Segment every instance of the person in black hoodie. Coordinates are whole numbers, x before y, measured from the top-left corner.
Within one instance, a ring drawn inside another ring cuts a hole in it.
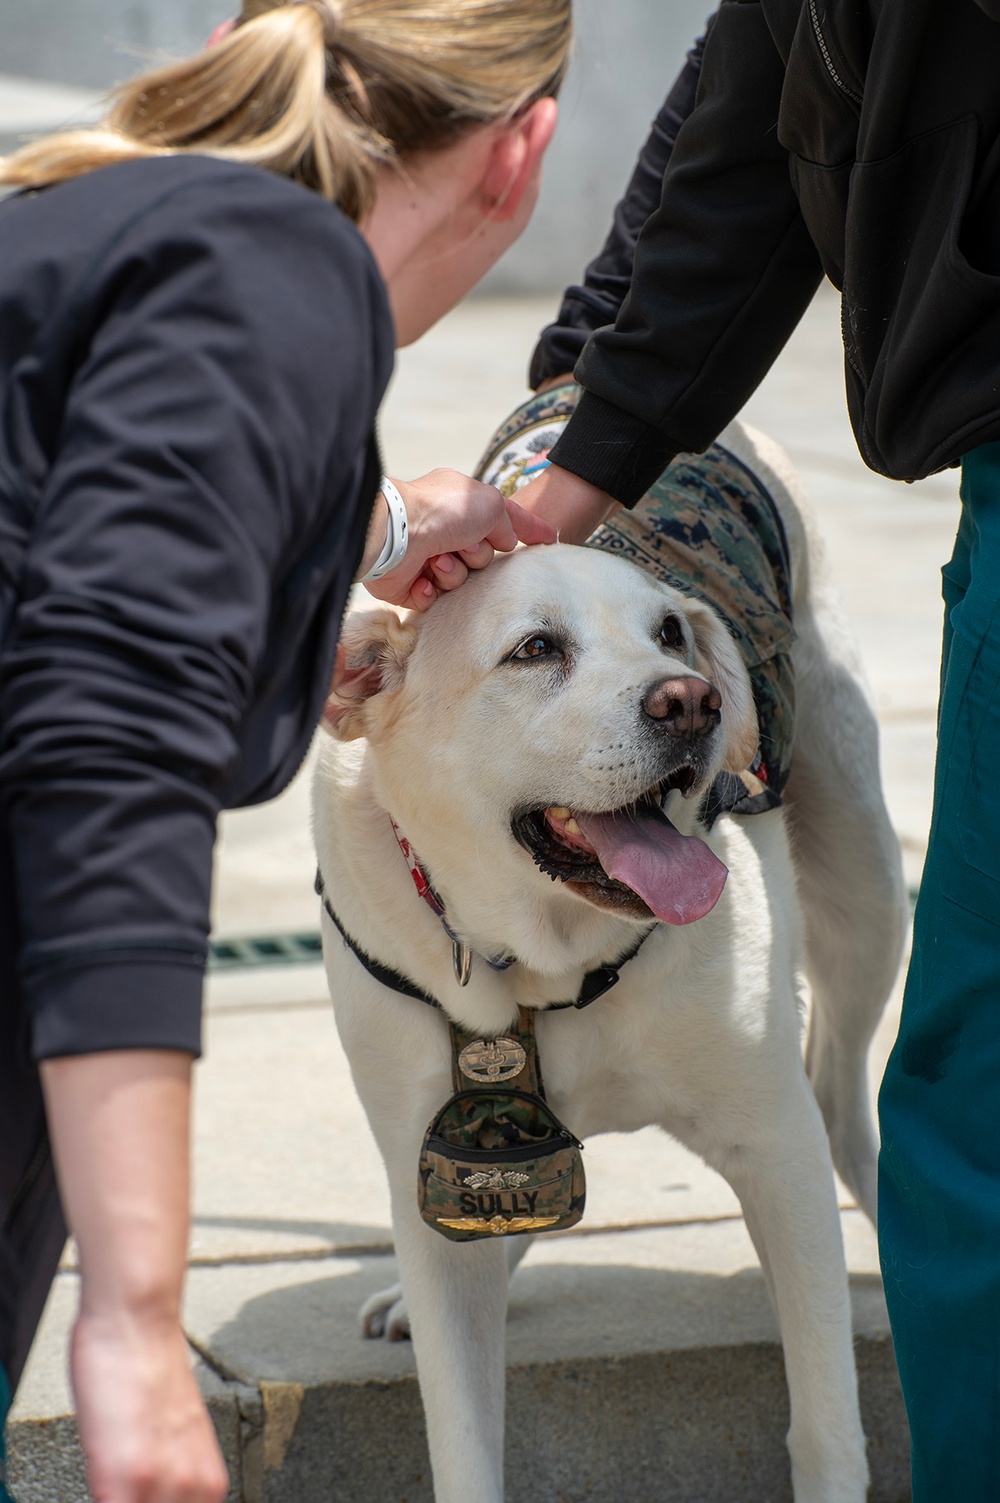
[[[643,221],[651,174],[638,173],[604,253],[543,336],[531,368],[535,385],[562,374],[592,319],[608,323],[588,340],[574,370],[585,390],[543,476],[521,493],[523,503],[558,523],[564,540],[581,542],[616,504],[633,505],[678,451],[702,451],[742,406],[779,352],[825,273],[841,292],[848,405],[861,454],[876,471],[906,481],[961,464],[962,514],[953,557],[944,570],[945,623],[934,809],[900,1029],[882,1087],[879,1234],[884,1283],[911,1432],[914,1503],[993,1503],[1000,1492],[1000,1137],[992,1123],[1000,1071],[1000,799],[995,774],[1000,748],[1000,0],[724,0],[709,28],[697,80],[688,64],[687,114],[673,134],[656,211]],[[630,225],[640,225],[632,266]]]
[[[249,0],[208,52],[125,85],[102,127],[35,142],[0,164],[0,180],[21,189],[0,206],[0,1424],[17,1381],[65,1238],[64,1210],[78,1245],[83,1291],[72,1343],[72,1376],[91,1489],[99,1503],[210,1503],[226,1493],[225,1467],[192,1378],[179,1313],[188,1230],[188,1131],[191,1061],[198,1052],[213,843],[218,809],[273,797],[300,766],[327,695],[342,610],[353,578],[367,574],[375,594],[420,608],[517,541],[554,541],[554,531],[487,488],[446,471],[398,487],[382,478],[373,420],[391,371],[393,344],[410,342],[466,292],[524,227],[534,202],[570,37],[570,0]]]

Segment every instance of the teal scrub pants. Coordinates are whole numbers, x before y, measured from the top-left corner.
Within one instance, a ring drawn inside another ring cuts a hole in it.
[[[933,815],[927,855],[914,922],[914,938],[899,1035],[889,1061],[880,1096],[879,1239],[884,1282],[899,1370],[912,1433],[913,1503],[997,1503],[1000,1498],[1000,442],[973,451],[962,464],[962,514],[953,557],[943,571],[945,618]]]
[[[4,1368],[0,1364],[0,1503],[15,1503],[6,1486],[6,1448],[4,1438],[5,1424],[11,1401],[11,1395],[9,1383]]]

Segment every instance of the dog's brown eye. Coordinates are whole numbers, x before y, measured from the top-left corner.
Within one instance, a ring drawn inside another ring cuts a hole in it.
[[[685,643],[683,631],[680,621],[676,616],[671,615],[666,618],[661,627],[660,634],[660,639],[664,646],[671,649],[680,649],[684,647]]]
[[[517,660],[527,660],[536,659],[552,655],[557,650],[553,642],[545,636],[537,635],[528,639],[519,646],[511,656]]]

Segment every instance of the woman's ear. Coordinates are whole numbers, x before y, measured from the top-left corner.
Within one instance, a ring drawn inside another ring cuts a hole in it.
[[[480,185],[484,210],[493,221],[502,222],[510,220],[525,206],[530,214],[537,191],[542,160],[554,133],[558,117],[558,105],[554,98],[547,97],[537,101],[500,130],[490,153]]]
[[[232,33],[236,24],[235,18],[230,18],[220,23],[212,32],[205,45],[206,49],[214,47]]]

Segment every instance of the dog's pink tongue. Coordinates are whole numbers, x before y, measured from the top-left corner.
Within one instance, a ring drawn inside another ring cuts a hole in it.
[[[575,813],[582,834],[597,854],[606,874],[635,891],[661,921],[681,925],[700,919],[714,907],[720,897],[729,871],[700,838],[681,835],[661,811],[644,810],[638,818],[619,813],[601,814]]]

